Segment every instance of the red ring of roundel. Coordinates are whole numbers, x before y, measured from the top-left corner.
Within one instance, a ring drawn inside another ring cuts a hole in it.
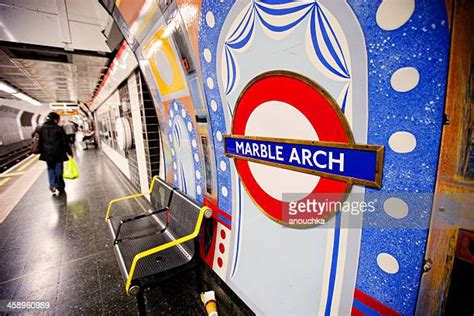
[[[284,102],[296,108],[307,118],[315,130],[320,141],[325,141],[345,143],[350,143],[343,125],[336,112],[327,99],[316,89],[311,85],[299,79],[285,75],[277,74],[264,77],[256,81],[247,89],[237,105],[234,117],[232,134],[237,135],[245,135],[246,126],[251,113],[262,103],[274,100]],[[278,221],[282,221],[282,210],[285,202],[276,199],[266,193],[258,183],[251,172],[248,161],[235,159],[235,163],[241,179],[247,190],[254,200],[267,215]],[[340,194],[337,200],[341,200],[349,184],[345,182],[322,177],[311,194],[324,193],[331,193],[331,200]],[[281,128],[298,128],[290,124]],[[327,214],[323,213],[319,217],[324,218]],[[247,136],[262,136],[260,135],[246,135]]]

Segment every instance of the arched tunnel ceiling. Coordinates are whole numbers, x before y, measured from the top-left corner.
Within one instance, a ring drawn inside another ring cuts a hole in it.
[[[69,53],[67,58],[70,62],[28,59],[22,58],[15,58],[7,55],[3,48],[0,51],[0,80],[4,81],[21,90],[32,97],[43,103],[58,102],[86,102],[91,98],[98,83],[105,72],[110,59],[107,57],[89,56]],[[11,98],[12,96],[0,91],[0,97]],[[12,50],[8,50],[10,54]]]
[[[113,20],[97,0],[86,0],[82,1],[68,0],[22,1],[9,0],[0,5],[0,71],[0,80],[8,84],[44,104],[55,102],[75,103],[80,102],[86,103],[92,98],[106,71],[109,63],[122,39],[121,35]],[[13,99],[12,95],[0,91],[0,98]]]
[[[6,82],[25,93],[43,103],[58,102],[87,102],[92,97],[97,85],[100,81],[107,68],[110,59],[107,57],[91,56],[69,53],[63,53],[66,60],[63,61],[59,53],[57,56],[59,61],[18,58],[12,55],[17,53],[12,49],[1,48],[0,53],[0,80]],[[11,95],[1,92],[0,97],[11,98]],[[29,57],[28,53],[21,57]]]

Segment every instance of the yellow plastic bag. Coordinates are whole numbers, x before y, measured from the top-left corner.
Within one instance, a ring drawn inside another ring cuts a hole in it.
[[[65,167],[63,173],[63,178],[72,180],[73,179],[78,179],[79,177],[79,171],[77,167],[76,163],[72,157],[69,157],[69,160],[66,162]]]

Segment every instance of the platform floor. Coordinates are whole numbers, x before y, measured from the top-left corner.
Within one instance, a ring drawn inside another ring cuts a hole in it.
[[[66,182],[66,196],[52,197],[48,189],[47,174],[45,170],[0,225],[0,300],[30,301],[35,300],[49,301],[52,307],[47,313],[60,315],[73,314],[138,314],[134,298],[125,295],[119,269],[113,252],[110,234],[104,219],[105,211],[109,200],[131,194],[131,186],[114,166],[100,151],[90,149],[86,151],[79,150],[75,157],[81,173],[81,179]],[[198,301],[192,272],[167,282],[147,295],[147,311],[151,314],[197,315],[203,313]],[[128,214],[145,206],[125,204],[117,212]]]

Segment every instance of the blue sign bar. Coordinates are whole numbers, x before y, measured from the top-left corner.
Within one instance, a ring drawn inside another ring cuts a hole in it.
[[[311,141],[306,141],[230,135],[225,135],[225,151],[226,155],[237,159],[241,159],[307,173],[313,174],[357,184],[361,184],[378,188],[381,188],[383,152],[383,146],[349,144]]]

